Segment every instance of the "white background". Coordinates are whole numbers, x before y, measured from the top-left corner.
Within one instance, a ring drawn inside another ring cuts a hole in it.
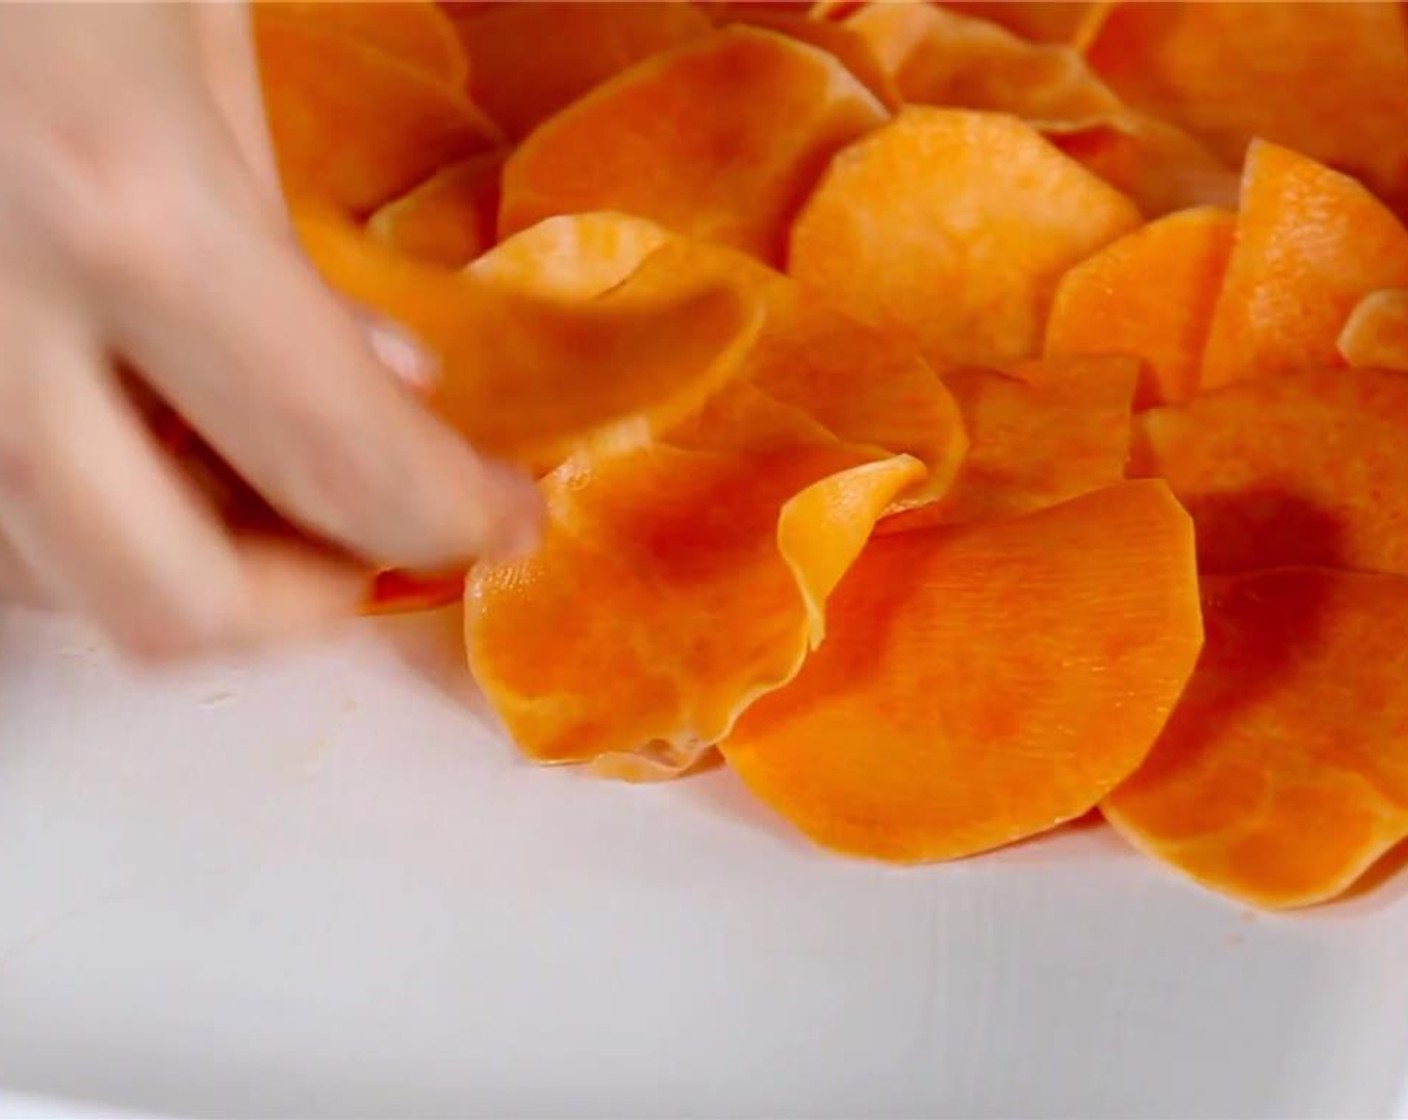
[[[136,1110],[194,1115],[461,1116],[1408,1116],[1408,872],[1351,902],[1292,919],[1257,916],[1186,884],[1128,850],[1103,828],[1084,827],[970,862],[903,872],[822,855],[781,828],[722,772],[670,786],[632,788],[523,765],[475,711],[448,619],[434,618],[361,626],[333,645],[271,662],[138,677],[118,667],[79,631],[56,621],[0,613],[0,1087]]]

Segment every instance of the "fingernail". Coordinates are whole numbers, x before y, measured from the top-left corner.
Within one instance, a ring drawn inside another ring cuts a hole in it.
[[[380,361],[400,380],[415,391],[423,392],[433,388],[438,374],[438,363],[433,354],[424,347],[415,336],[400,325],[384,319],[363,315],[363,325],[370,345]]]

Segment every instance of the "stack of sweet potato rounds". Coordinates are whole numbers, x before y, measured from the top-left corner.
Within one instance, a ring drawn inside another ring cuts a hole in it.
[[[266,99],[287,193],[307,250],[331,285],[401,321],[439,355],[443,375],[430,403],[480,448],[536,471],[550,516],[543,547],[526,560],[477,566],[463,582],[469,664],[523,753],[633,781],[682,776],[718,754],[756,796],[823,847],[906,863],[973,856],[1098,809],[1136,847],[1214,889],[1265,908],[1310,905],[1340,894],[1408,831],[1408,231],[1408,28],[1397,3],[669,3],[263,4],[255,12]],[[387,575],[379,608],[433,606],[462,584]]]

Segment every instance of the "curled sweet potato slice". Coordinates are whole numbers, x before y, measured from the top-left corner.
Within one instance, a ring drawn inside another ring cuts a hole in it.
[[[302,19],[317,28],[347,36],[390,55],[450,87],[463,89],[468,79],[468,63],[453,26],[441,6],[429,0],[358,0],[352,3],[333,0],[264,0],[254,8],[256,20],[266,19],[272,11],[275,17]]]
[[[788,271],[845,312],[915,341],[935,367],[999,365],[1036,355],[1054,286],[1069,267],[1139,224],[1138,212],[1129,200],[1054,149],[1032,129],[1008,115],[909,106],[893,121],[839,154],[793,226]]]
[[[1354,309],[1339,336],[1337,346],[1341,356],[1350,366],[1408,371],[1408,289],[1388,289],[1369,294]]]
[[[928,4],[871,4],[849,18],[847,25],[863,35],[906,102],[1007,112],[1031,120],[1081,120],[1122,110],[1121,101],[1087,66],[1081,55],[1068,46],[1030,43],[993,23]]]
[[[739,248],[771,263],[780,259],[788,223],[833,152],[885,119],[885,108],[831,55],[780,34],[734,25],[691,44],[641,63],[585,96],[538,129],[514,152],[505,169],[499,231],[511,234],[554,214],[610,209],[647,217],[685,235]]]
[[[1254,137],[1284,145],[1363,179],[1375,189],[1398,196],[1408,187],[1408,45],[1400,7],[1391,3],[1130,3],[1111,4],[1086,51],[1092,66],[1131,104],[1188,129],[1235,166]]]
[[[954,481],[935,502],[885,520],[878,532],[888,534],[921,527],[1011,516],[1044,508],[1117,483],[1124,478],[1131,440],[1131,401],[1139,366],[1130,358],[1089,356],[1024,363],[1005,372],[958,369],[944,379],[956,401],[971,444]]]
[[[470,96],[514,139],[521,139],[541,123],[614,75],[653,55],[701,37],[710,31],[710,22],[695,6],[681,0],[635,0],[626,4],[612,0],[534,0],[530,2],[482,3],[475,0],[446,7],[470,59]]]
[[[1087,0],[947,0],[942,6],[956,12],[990,21],[1025,39],[1041,43],[1069,44],[1078,41],[1083,28],[1090,19],[1092,10],[1100,6]]]
[[[1244,382],[1196,398],[1181,406],[1150,410],[1136,417],[1130,475],[1165,477],[1197,524],[1200,563],[1205,571],[1227,573],[1294,564],[1331,566],[1408,575],[1408,459],[1403,452],[1403,434],[1408,428],[1408,379],[1397,373],[1351,369],[1312,369]]]
[[[359,40],[261,5],[255,28],[264,100],[285,193],[295,199],[310,199],[362,214],[401,194],[445,164],[499,145],[498,129],[458,91],[388,53]]]
[[[1194,666],[1201,639],[1191,524],[1172,496],[1158,483],[1125,483],[1022,518],[901,533],[874,541],[842,582],[830,603],[828,638],[790,685],[753,705],[720,748],[749,789],[818,844],[846,853],[902,863],[959,858],[1031,836],[1086,812],[1145,759]]]
[[[1046,353],[1051,356],[1099,353],[1126,354],[1142,360],[1142,372],[1134,403],[1138,409],[1185,400],[1197,391],[1202,357],[1232,244],[1236,216],[1219,208],[1199,208],[1171,214],[1119,239],[1069,271],[1058,285],[1046,331]]]
[[[1207,640],[1197,671],[1145,765],[1101,803],[1106,818],[1136,847],[1214,890],[1260,907],[1285,908],[1320,903],[1344,891],[1386,850],[1408,835],[1408,691],[1402,686],[1408,669],[1408,579],[1306,567],[1207,579],[1203,590]]]
[[[766,441],[756,419],[747,426],[758,450],[657,445],[621,457],[565,464],[543,482],[550,518],[545,542],[535,556],[510,565],[481,565],[472,572],[466,594],[466,637],[471,667],[493,707],[524,754],[540,762],[593,762],[603,774],[633,780],[672,777],[690,768],[757,697],[789,681],[824,631],[824,605],[830,591],[860,550],[882,510],[923,472],[919,462],[904,456],[872,461],[824,436],[798,443],[791,424]]]
[[[1350,313],[1363,296],[1382,288],[1408,286],[1408,234],[1392,213],[1357,182],[1294,152],[1268,143],[1256,142],[1247,155],[1234,248],[1214,315],[1203,363],[1202,384],[1207,389],[1250,377],[1274,375],[1309,366],[1338,364],[1337,337]]]
[[[493,246],[499,197],[499,178],[505,156],[499,152],[491,152],[446,166],[401,197],[379,208],[368,220],[367,231],[377,240],[416,259],[448,268],[460,268]]]
[[[733,6],[729,13],[730,21],[743,23],[782,34],[823,50],[835,57],[891,112],[900,109],[901,96],[886,70],[881,66],[865,36],[851,27],[828,17],[818,18],[799,11],[796,4],[783,11],[766,5],[745,4]]]
[[[329,283],[348,296],[407,326],[438,356],[442,369],[430,403],[484,452],[547,469],[580,446],[619,446],[643,441],[656,426],[685,416],[733,374],[733,364],[751,343],[762,316],[755,299],[686,242],[665,243],[617,286],[593,298],[567,296],[546,284],[541,288],[493,282],[474,272],[449,273],[408,259],[320,211],[304,210],[298,222],[303,243]]]

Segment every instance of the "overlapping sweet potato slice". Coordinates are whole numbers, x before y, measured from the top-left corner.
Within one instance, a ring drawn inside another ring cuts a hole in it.
[[[1294,564],[1322,565],[1408,575],[1408,457],[1404,453],[1404,432],[1408,430],[1408,379],[1398,373],[1350,369],[1319,369],[1244,382],[1198,397],[1184,405],[1152,410],[1136,417],[1130,475],[1164,477],[1195,519],[1200,562],[1205,571],[1227,573]]]
[[[834,151],[886,119],[885,109],[833,56],[793,39],[749,27],[731,26],[697,42],[639,64],[571,105],[533,133],[507,162],[504,177],[500,232],[512,233],[554,214],[613,209],[652,219],[686,235],[739,248],[769,262],[780,259],[787,224]]]
[[[831,18],[810,17],[800,5],[789,5],[784,11],[768,5],[744,4],[733,6],[729,11],[729,20],[777,32],[823,50],[837,58],[887,109],[893,112],[901,106],[901,95],[889,75],[877,59],[869,42],[860,32]]]
[[[404,192],[445,164],[498,145],[498,130],[457,90],[396,57],[355,38],[322,28],[310,20],[281,15],[278,6],[259,6],[255,27],[264,99],[285,193],[293,199],[314,199],[361,215]]]
[[[1260,907],[1285,908],[1323,902],[1346,890],[1380,854],[1408,835],[1408,647],[1408,581],[1402,577],[1301,568],[1208,579],[1203,586],[1207,644],[1186,692],[1146,763],[1101,804],[1105,816],[1133,845],[1215,890]]]
[[[754,449],[655,446],[621,457],[564,465],[544,482],[550,524],[538,554],[516,564],[476,567],[466,590],[466,632],[470,663],[484,692],[522,751],[541,762],[592,762],[606,775],[634,780],[676,776],[694,764],[755,698],[789,681],[822,634],[825,601],[888,504],[922,474],[922,465],[907,456],[871,460],[821,434],[814,442],[795,442],[806,423],[781,423],[772,441],[764,438],[765,421],[747,422]]]
[[[614,75],[655,54],[677,47],[710,32],[710,21],[694,6],[680,0],[641,0],[624,4],[610,0],[576,0],[532,3],[451,3],[447,8],[471,62],[470,96],[514,139],[520,139],[545,120]]]
[[[1104,353],[1132,355],[1142,361],[1142,372],[1135,396],[1136,409],[1185,400],[1197,391],[1204,348],[1232,246],[1235,215],[1219,208],[1199,208],[1170,214],[1123,237],[1069,271],[1058,285],[1046,331],[1046,353],[1053,356]]]
[[[1152,219],[1182,209],[1210,206],[1234,208],[1238,199],[1238,175],[1185,132],[1168,123],[1146,115],[1124,112],[1083,121],[1041,123],[1042,134],[1063,152],[1135,201],[1144,217]]]
[[[1234,247],[1212,323],[1202,368],[1202,386],[1210,388],[1251,377],[1273,375],[1308,366],[1337,364],[1340,360],[1336,345],[1341,328],[1359,300],[1377,289],[1408,286],[1408,230],[1359,183],[1286,148],[1258,141],[1248,152]]]
[[[1138,766],[1154,743],[1196,661],[1201,635],[1191,524],[1164,486],[1129,482],[1023,518],[897,534],[875,541],[843,580],[830,603],[828,639],[788,687],[763,698],[745,714],[720,748],[750,790],[819,844],[845,853],[903,862],[960,858],[1029,836],[1081,815]]]
[[[450,273],[409,259],[324,213],[305,209],[299,223],[303,243],[328,282],[349,297],[407,326],[440,358],[440,376],[431,399],[433,406],[484,452],[547,469],[576,448],[640,443],[654,428],[686,415],[733,374],[733,363],[749,347],[762,317],[756,299],[705,254],[682,240],[664,244],[615,287],[594,298],[570,296],[552,288],[494,282],[475,272]]]
[[[499,197],[499,180],[505,156],[502,152],[491,152],[446,166],[404,195],[379,208],[367,222],[368,233],[383,243],[418,260],[448,268],[461,268],[494,245]]]
[[[951,0],[942,5],[947,9],[992,22],[1025,39],[1041,43],[1071,44],[1079,41],[1082,30],[1090,20],[1092,11],[1098,5],[1087,0],[1038,0],[1030,2],[1015,0]]]
[[[1408,186],[1408,41],[1397,3],[1131,3],[1111,5],[1086,52],[1094,68],[1131,104],[1188,129],[1235,165],[1254,137],[1276,142],[1354,175],[1387,194],[1401,194]]]
[[[1364,298],[1354,309],[1339,336],[1337,347],[1344,360],[1351,366],[1408,371],[1408,289],[1390,289],[1372,293]]]
[[[1060,277],[1074,264],[1139,224],[1138,211],[1128,199],[1054,149],[1028,126],[1007,115],[910,106],[888,124],[838,155],[793,227],[788,271],[841,309],[917,342],[930,362],[938,367],[998,365],[1036,355],[1052,293]]]
[[[870,4],[848,19],[847,25],[864,36],[906,102],[1009,112],[1030,120],[1081,120],[1122,111],[1121,101],[1088,68],[1080,55],[1067,46],[1027,42],[992,22],[925,3]]]
[[[468,63],[453,26],[442,8],[431,0],[358,0],[352,3],[333,0],[264,0],[255,7],[255,18],[262,21],[272,9],[276,16],[302,20],[314,27],[346,36],[391,55],[402,62],[451,87],[464,88],[468,78]]]
[[[1131,402],[1139,366],[1133,358],[1085,356],[1020,364],[1005,373],[987,370],[958,370],[944,379],[956,401],[971,444],[955,479],[938,500],[886,520],[877,531],[883,535],[928,526],[1006,517],[1038,510],[1117,483],[1124,478],[1131,440]]]

